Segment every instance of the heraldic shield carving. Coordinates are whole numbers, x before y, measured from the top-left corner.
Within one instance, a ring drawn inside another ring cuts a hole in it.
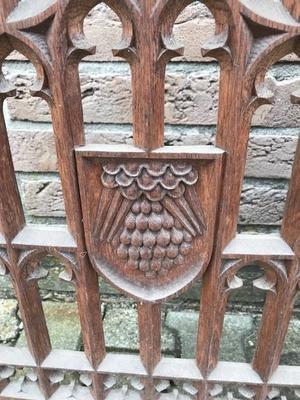
[[[203,273],[210,258],[213,242],[213,231],[215,223],[215,216],[218,200],[218,183],[220,176],[222,151],[214,149],[210,152],[207,147],[196,147],[197,152],[183,154],[179,160],[176,156],[176,148],[163,148],[148,154],[135,147],[124,147],[124,155],[121,149],[118,154],[112,153],[103,146],[86,146],[77,150],[78,165],[82,192],[85,230],[89,255],[94,267],[117,287],[142,300],[155,301],[177,294]]]

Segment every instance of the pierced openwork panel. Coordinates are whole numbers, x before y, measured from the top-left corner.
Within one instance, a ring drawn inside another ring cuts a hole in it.
[[[166,64],[173,58],[183,54],[183,49],[176,44],[172,33],[176,18],[193,0],[105,0],[106,5],[116,12],[122,22],[123,38],[113,54],[126,60],[131,67],[133,102],[133,144],[124,146],[86,144],[85,140],[78,65],[82,58],[96,51],[86,40],[83,30],[84,18],[101,0],[5,0],[0,3],[0,64],[15,50],[25,55],[36,67],[37,78],[31,94],[46,100],[50,108],[67,219],[66,226],[39,226],[26,224],[14,171],[3,110],[4,100],[16,92],[0,73],[0,184],[0,274],[9,276],[13,282],[27,338],[28,350],[0,346],[0,399],[145,399],[185,399],[242,398],[262,400],[277,398],[286,387],[292,396],[300,396],[300,368],[278,365],[299,285],[300,227],[300,146],[296,152],[281,232],[277,235],[246,235],[237,233],[239,207],[252,115],[259,106],[272,103],[273,95],[265,82],[266,72],[276,61],[292,53],[300,55],[300,8],[298,0],[202,0],[215,16],[216,34],[202,49],[203,55],[214,58],[219,62],[221,71],[216,139],[214,146],[164,146],[164,101]],[[259,264],[264,275],[252,283],[267,293],[252,364],[218,361],[225,312],[230,293],[244,285],[238,271],[252,263]],[[66,265],[60,277],[74,286],[82,331],[84,351],[53,350],[36,281],[48,274],[41,266],[40,260],[49,253]],[[161,303],[187,290],[197,280],[202,282],[196,359],[172,359],[161,356]],[[106,353],[98,283],[99,275],[137,303],[140,355]],[[300,92],[291,93],[291,103],[300,104]]]

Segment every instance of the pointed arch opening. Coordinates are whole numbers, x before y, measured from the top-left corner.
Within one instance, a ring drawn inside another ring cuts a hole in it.
[[[166,67],[165,98],[165,145],[209,145],[214,144],[217,119],[220,70],[219,64],[212,58],[206,55],[206,45],[214,36],[216,25],[213,15],[203,2],[191,2],[180,14],[176,19],[173,30],[174,41],[179,48],[184,45],[184,56],[174,58]]]
[[[95,54],[87,57],[82,60],[79,65],[79,72],[80,78],[85,136],[86,143],[103,144],[119,144],[132,143],[132,95],[130,66],[123,58],[114,56],[113,49],[118,48],[119,44],[122,43],[123,31],[122,23],[118,15],[104,2],[93,7],[84,20],[83,29],[86,39],[90,44],[95,45]]]

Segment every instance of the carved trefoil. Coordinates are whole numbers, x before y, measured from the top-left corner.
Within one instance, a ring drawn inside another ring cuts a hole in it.
[[[172,267],[183,264],[187,255],[191,252],[194,238],[203,234],[206,229],[205,218],[194,187],[199,178],[197,170],[190,163],[183,161],[168,162],[155,160],[140,162],[127,160],[122,162],[116,161],[102,161],[103,174],[101,178],[104,188],[99,204],[99,210],[96,221],[95,235],[100,235],[100,239],[112,244],[116,252],[116,256],[124,262],[127,269],[143,271],[147,277],[151,278],[157,275],[166,275]],[[112,198],[111,207],[107,210],[104,206]]]

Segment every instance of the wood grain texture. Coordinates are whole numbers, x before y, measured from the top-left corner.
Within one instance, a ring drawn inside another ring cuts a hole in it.
[[[131,66],[133,97],[133,145],[120,146],[85,144],[85,138],[78,66],[83,57],[93,54],[95,47],[86,41],[83,30],[84,18],[100,0],[7,0],[0,5],[0,63],[14,50],[21,52],[33,63],[38,77],[30,93],[46,100],[51,111],[58,163],[65,204],[67,224],[63,227],[26,225],[14,171],[3,113],[3,101],[14,94],[14,88],[0,73],[0,185],[0,271],[12,278],[23,319],[29,350],[10,349],[0,345],[0,365],[35,369],[38,381],[31,385],[27,397],[8,376],[0,382],[0,399],[62,398],[63,384],[54,385],[48,377],[55,370],[89,374],[92,383],[78,399],[104,400],[110,391],[105,389],[105,376],[111,374],[140,378],[139,390],[127,395],[130,400],[139,395],[145,400],[159,399],[158,381],[166,379],[193,382],[192,399],[212,399],[213,384],[249,385],[243,390],[250,399],[266,400],[273,386],[299,387],[299,367],[278,366],[285,337],[300,284],[299,262],[300,248],[300,151],[298,145],[280,235],[237,235],[238,215],[252,115],[258,107],[272,102],[273,96],[265,84],[266,71],[279,59],[293,52],[299,54],[300,34],[300,8],[297,0],[203,0],[216,19],[216,35],[203,47],[203,54],[219,61],[221,69],[217,133],[214,146],[164,146],[164,104],[166,63],[184,52],[174,41],[172,32],[175,21],[191,0],[104,0],[120,19],[123,27],[122,41],[112,52],[124,58]],[[267,291],[263,314],[252,365],[218,361],[225,312],[231,292],[244,285],[237,273],[250,263],[258,263],[264,275],[252,283],[256,289]],[[38,279],[47,276],[39,263],[49,253],[65,265],[63,277],[75,286],[85,352],[52,350],[37,283]],[[178,296],[200,278],[202,286],[196,360],[161,358],[161,304],[169,298]],[[98,274],[137,302],[140,356],[106,354],[99,295]],[[300,103],[299,91],[291,95],[293,103]]]

